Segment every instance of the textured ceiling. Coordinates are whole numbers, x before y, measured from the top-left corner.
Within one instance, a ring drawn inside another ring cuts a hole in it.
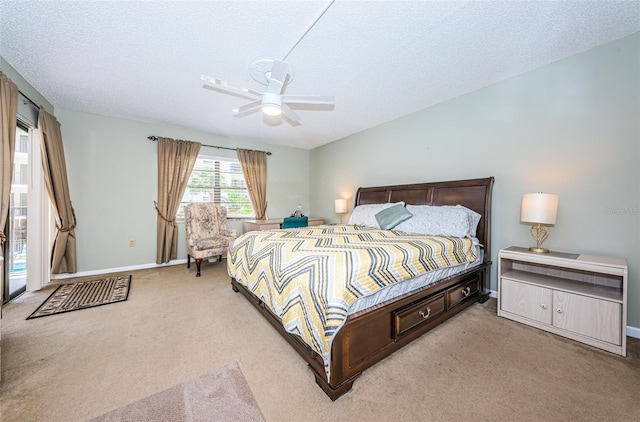
[[[141,1],[0,1],[0,55],[56,107],[142,121],[186,127],[220,135],[254,138],[269,143],[310,149],[606,43],[640,31],[640,1],[335,1]],[[294,78],[285,93],[335,96],[336,106],[331,110],[295,109],[301,118],[300,126],[292,127],[286,122],[268,122],[258,113],[233,118],[231,110],[247,102],[243,99],[202,88],[201,74],[260,91],[264,88],[249,75],[249,65],[257,59],[283,59],[293,47],[286,60],[294,67]],[[329,9],[298,45],[294,46],[330,3]]]

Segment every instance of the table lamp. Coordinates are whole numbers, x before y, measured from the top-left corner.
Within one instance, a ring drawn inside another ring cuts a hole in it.
[[[341,225],[342,223],[342,215],[346,213],[347,213],[347,200],[345,199],[336,199],[334,205],[335,213],[339,215],[340,223]]]
[[[539,253],[548,253],[549,250],[540,246],[548,238],[549,233],[545,225],[552,225],[556,223],[556,219],[558,202],[558,196],[554,194],[535,193],[523,194],[521,205],[521,212],[520,221],[526,223],[532,223],[531,230],[531,234],[536,241],[536,247],[530,247],[528,250]]]

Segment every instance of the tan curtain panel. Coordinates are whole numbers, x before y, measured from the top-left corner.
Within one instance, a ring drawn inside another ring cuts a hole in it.
[[[266,215],[267,205],[266,197],[267,159],[267,153],[263,151],[257,151],[237,149],[237,154],[242,167],[243,172],[252,204],[256,215],[256,219],[264,219]]]
[[[40,134],[44,180],[53,208],[57,231],[52,251],[51,268],[53,274],[66,273],[73,273],[77,272],[75,231],[76,223],[76,215],[71,203],[66,163],[60,126],[56,118],[40,107],[38,121],[38,128]]]
[[[0,158],[0,246],[6,241],[4,230],[9,212],[11,187],[13,168],[13,160],[15,149],[16,126],[17,120],[17,105],[18,89],[16,85],[0,71],[0,136],[2,144],[2,155]],[[4,250],[0,247],[0,254]]]
[[[157,216],[157,252],[156,263],[161,264],[177,258],[177,227],[175,221],[177,212],[200,149],[201,143],[193,142],[158,137],[158,200],[156,204]]]
[[[3,245],[6,240],[6,236],[4,230],[9,213],[11,188],[13,169],[13,161],[15,150],[16,124],[17,122],[17,105],[18,89],[16,85],[0,71],[0,141],[2,144],[2,154],[0,157],[0,256],[2,256],[4,250]],[[2,303],[4,299],[3,286],[0,285],[0,320],[2,317]],[[4,274],[5,266],[3,259],[3,264],[0,269]]]

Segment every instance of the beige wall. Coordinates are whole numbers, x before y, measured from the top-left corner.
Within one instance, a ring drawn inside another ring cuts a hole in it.
[[[71,111],[58,108],[55,115],[61,124],[68,170],[71,197],[77,216],[78,272],[151,264],[155,262],[156,234],[156,213],[153,201],[157,199],[157,145],[145,138],[154,135],[196,141],[207,144],[234,148],[238,147],[271,151],[273,155],[268,157],[267,199],[269,204],[268,213],[270,217],[282,217],[294,211],[299,202],[306,210],[310,210],[309,188],[309,151],[300,149],[269,145],[246,139],[224,137],[181,128],[150,124]],[[184,224],[178,224],[178,259],[186,259]],[[218,156],[236,157],[234,151],[203,147],[200,153]],[[230,221],[227,227],[241,229],[240,221]],[[136,247],[129,247],[129,239],[136,239]]]
[[[544,245],[554,250],[625,257],[629,262],[629,325],[640,328],[640,167],[640,33],[626,38],[493,85],[313,150],[311,174],[314,210],[336,222],[332,202],[339,197],[347,198],[352,209],[356,187],[494,176],[492,247],[494,266],[492,272],[491,289],[496,289],[496,255],[499,249],[511,245],[531,246],[529,227],[518,222],[521,194],[540,191],[559,194],[558,219]]]

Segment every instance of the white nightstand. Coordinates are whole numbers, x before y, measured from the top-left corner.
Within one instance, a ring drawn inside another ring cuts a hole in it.
[[[626,357],[627,287],[627,261],[623,259],[555,252],[541,253],[530,252],[527,248],[511,247],[500,250],[498,260],[498,315],[618,354]]]

